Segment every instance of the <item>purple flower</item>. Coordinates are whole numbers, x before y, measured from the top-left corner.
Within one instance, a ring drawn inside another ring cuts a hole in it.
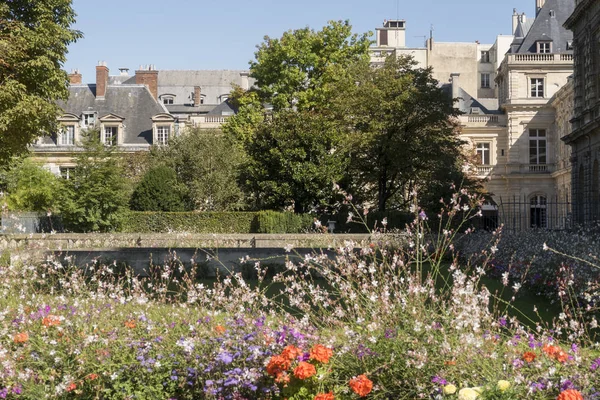
[[[443,378],[439,376],[434,376],[431,381],[433,383],[437,384],[441,386],[444,386],[448,384],[448,381]]]
[[[507,326],[507,319],[505,317],[501,317],[499,320],[499,322],[500,326],[504,327]]]
[[[225,364],[230,364],[233,360],[233,356],[227,353],[220,353],[216,358],[217,361],[220,361],[224,363]]]
[[[591,371],[595,371],[600,368],[600,358],[598,358],[594,360],[591,365],[590,368]]]
[[[561,391],[564,391],[569,389],[573,389],[575,388],[573,384],[570,380],[565,380],[561,385]]]

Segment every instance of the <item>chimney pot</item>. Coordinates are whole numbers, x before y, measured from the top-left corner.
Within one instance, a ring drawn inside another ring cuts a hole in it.
[[[108,82],[109,70],[104,61],[102,60],[96,68],[96,98],[105,98],[106,90]]]
[[[73,69],[69,75],[68,73],[69,83],[71,85],[82,84],[82,75],[81,75],[79,70],[77,69]]]
[[[156,101],[158,98],[158,71],[150,69],[150,65],[146,66],[140,66],[140,70],[135,71],[136,84],[143,84],[147,86],[150,92]]]

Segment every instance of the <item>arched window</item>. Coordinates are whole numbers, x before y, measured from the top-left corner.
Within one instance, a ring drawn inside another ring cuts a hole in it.
[[[547,201],[545,196],[541,195],[536,195],[531,198],[530,203],[530,226],[533,228],[547,228]]]

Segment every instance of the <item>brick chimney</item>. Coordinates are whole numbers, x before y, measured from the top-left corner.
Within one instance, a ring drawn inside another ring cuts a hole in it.
[[[136,84],[143,84],[147,86],[150,92],[155,99],[158,99],[158,71],[154,67],[154,65],[149,65],[147,66],[140,66],[140,69],[135,71]]]
[[[201,103],[201,87],[199,86],[195,86],[194,89],[194,106],[198,107]]]
[[[107,66],[105,61],[100,61],[96,67],[96,98],[103,98],[105,97],[109,74],[109,70]]]
[[[71,85],[75,85],[82,84],[82,76],[79,70],[77,69],[73,69],[69,75],[68,73],[69,83]]]

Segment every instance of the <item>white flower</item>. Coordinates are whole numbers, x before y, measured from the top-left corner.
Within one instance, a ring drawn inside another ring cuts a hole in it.
[[[287,253],[291,252],[292,248],[293,250],[293,245],[291,244],[287,244],[284,248],[286,252],[289,252]]]
[[[543,249],[544,251],[548,251],[549,249],[549,248],[545,242],[543,244]]]

